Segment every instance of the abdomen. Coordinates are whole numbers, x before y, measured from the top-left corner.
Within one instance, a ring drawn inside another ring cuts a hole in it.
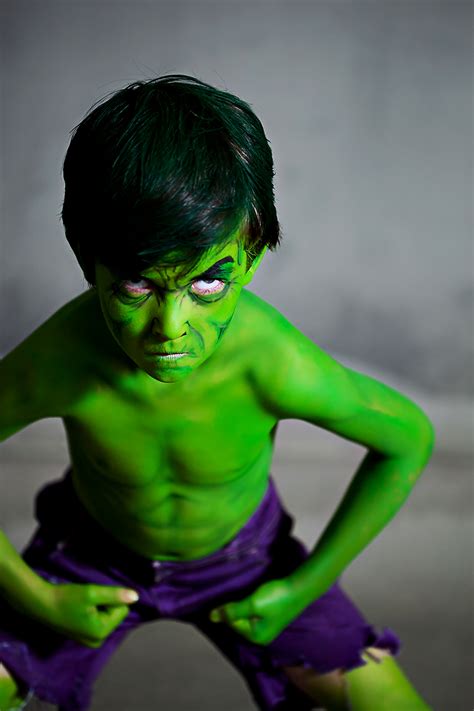
[[[229,473],[223,482],[208,484],[202,482],[190,483],[177,473],[160,471],[158,475],[135,484],[113,479],[96,470],[74,465],[73,480],[78,495],[86,509],[109,533],[127,547],[142,555],[154,559],[189,560],[205,556],[224,546],[240,529],[256,509],[263,497],[267,487],[272,448],[270,440],[254,461],[239,471]]]

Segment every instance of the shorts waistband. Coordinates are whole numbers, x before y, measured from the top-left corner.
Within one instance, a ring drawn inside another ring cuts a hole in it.
[[[35,515],[40,525],[56,539],[70,541],[79,546],[83,545],[97,554],[104,553],[109,561],[120,561],[120,566],[146,571],[155,568],[158,563],[161,568],[172,570],[191,570],[206,564],[211,564],[253,545],[275,526],[284,511],[272,475],[269,476],[267,489],[255,511],[234,537],[220,548],[206,556],[191,560],[175,561],[148,558],[126,547],[105,530],[87,511],[78,497],[74,488],[71,469],[67,469],[62,479],[51,482],[41,489],[37,495],[35,505]]]

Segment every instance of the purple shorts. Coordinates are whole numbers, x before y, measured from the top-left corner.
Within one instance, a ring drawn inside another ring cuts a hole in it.
[[[271,643],[265,646],[251,643],[226,625],[209,622],[208,613],[217,605],[243,598],[264,581],[289,575],[309,554],[299,540],[291,536],[293,520],[282,505],[272,480],[258,508],[235,537],[221,549],[203,558],[185,562],[154,561],[131,552],[108,535],[87,513],[76,497],[69,471],[64,478],[43,488],[36,497],[36,515],[39,525],[23,555],[28,564],[43,577],[54,583],[70,582],[125,586],[136,590],[141,598],[130,609],[129,615],[98,649],[88,648],[16,613],[4,602],[0,602],[0,662],[39,699],[58,705],[61,711],[83,711],[89,707],[94,683],[109,658],[128,633],[144,622],[160,619],[172,619],[191,623],[209,639],[242,674],[258,709],[266,711],[307,711],[315,705],[288,681],[282,666],[304,665],[322,673],[341,668],[347,670],[364,665],[361,653],[366,647],[375,646],[397,654],[400,644],[397,636],[387,627],[378,635],[337,583],[313,603]]]

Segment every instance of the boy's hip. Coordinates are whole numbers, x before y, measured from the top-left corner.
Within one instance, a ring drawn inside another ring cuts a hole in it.
[[[282,505],[274,480],[270,476],[265,494],[255,511],[232,539],[212,553],[201,558],[184,561],[158,561],[144,557],[121,544],[96,522],[85,509],[75,493],[69,469],[61,479],[49,483],[38,492],[35,501],[35,515],[39,526],[26,551],[25,559],[33,566],[37,566],[47,558],[49,562],[65,565],[67,558],[89,562],[94,569],[110,569],[123,573],[124,578],[135,579],[145,585],[155,583],[166,577],[196,579],[205,571],[230,568],[228,575],[232,574],[231,568],[243,559],[270,564],[279,540],[280,546],[278,561],[301,559],[302,550],[295,550],[295,540],[289,536],[293,526],[293,519]],[[292,550],[285,552],[289,544]]]

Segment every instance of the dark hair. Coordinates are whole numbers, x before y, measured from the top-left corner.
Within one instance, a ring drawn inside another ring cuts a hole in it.
[[[273,250],[280,242],[280,230],[274,202],[272,153],[261,123],[248,104],[237,97],[189,76],[177,74],[132,83],[94,106],[74,131],[64,162],[65,193],[62,214],[66,237],[75,254],[89,284],[95,284],[95,260],[120,274],[130,276],[159,263],[196,262],[206,249],[225,243],[237,228],[242,228],[247,254],[252,258],[266,246]]]

